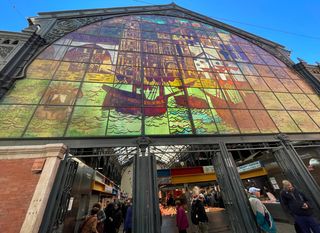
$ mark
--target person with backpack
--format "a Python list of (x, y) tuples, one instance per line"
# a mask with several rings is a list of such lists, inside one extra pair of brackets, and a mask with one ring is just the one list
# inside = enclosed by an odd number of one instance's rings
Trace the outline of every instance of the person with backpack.
[(191, 210), (191, 220), (193, 224), (197, 226), (199, 232), (202, 233), (208, 233), (208, 218), (206, 213), (205, 210), (203, 202), (204, 202), (204, 196), (203, 194), (199, 194), (193, 201), (192, 203)]

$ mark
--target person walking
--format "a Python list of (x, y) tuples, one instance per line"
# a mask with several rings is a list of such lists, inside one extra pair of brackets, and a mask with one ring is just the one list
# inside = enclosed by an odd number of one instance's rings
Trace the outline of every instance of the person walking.
[(257, 198), (256, 193), (260, 191), (261, 190), (255, 189), (251, 187), (247, 193), (249, 200), (251, 208), (256, 218), (256, 221), (258, 225), (264, 232), (271, 233), (275, 233), (277, 232), (275, 223), (270, 213), (262, 202)]
[(106, 220), (106, 216), (104, 211), (103, 211), (101, 203), (95, 203), (93, 206), (93, 208), (98, 208), (99, 210), (97, 214), (98, 223), (97, 224), (97, 229), (99, 233), (103, 233), (104, 229), (104, 221)]
[(320, 226), (314, 217), (313, 214), (312, 208), (307, 197), (300, 191), (293, 186), (291, 182), (287, 180), (282, 180), (283, 188), (280, 194), (280, 201), (285, 211), (289, 213), (294, 219), (295, 223), (298, 227), (302, 233), (311, 233), (311, 229), (313, 233), (320, 233)]
[(203, 202), (204, 202), (204, 196), (203, 194), (199, 194), (198, 197), (193, 200), (191, 210), (191, 219), (193, 224), (197, 225), (199, 233), (208, 233), (208, 218), (206, 213), (205, 210)]
[(80, 226), (79, 232), (84, 233), (99, 233), (97, 229), (98, 220), (97, 215), (100, 209), (96, 207), (93, 207), (91, 211), (90, 210), (90, 215), (86, 217), (81, 227)]
[(127, 233), (132, 233), (132, 206), (131, 201), (129, 204), (128, 202), (128, 207), (126, 213), (126, 215), (124, 223), (124, 232)]
[(176, 213), (177, 211), (176, 218), (176, 222), (178, 229), (179, 233), (187, 233), (187, 229), (189, 226), (189, 225), (186, 213), (185, 212), (184, 205), (182, 205), (180, 200), (178, 200), (175, 202), (176, 206)]

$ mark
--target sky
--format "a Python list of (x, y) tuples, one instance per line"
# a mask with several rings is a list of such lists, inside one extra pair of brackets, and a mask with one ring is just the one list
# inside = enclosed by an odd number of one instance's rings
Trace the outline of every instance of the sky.
[[(315, 62), (320, 62), (320, 0), (255, 0), (175, 0), (174, 2), (180, 6), (220, 21), (283, 45), (291, 52), (291, 57), (294, 62), (298, 62), (297, 58), (300, 58), (310, 64), (315, 64)], [(1, 5), (0, 12), (0, 31), (13, 31), (18, 32), (28, 26), (27, 17), (37, 16), (37, 12), (45, 12), (69, 10), (120, 7), (131, 6), (170, 4), (173, 0), (86, 0), (0, 0)]]

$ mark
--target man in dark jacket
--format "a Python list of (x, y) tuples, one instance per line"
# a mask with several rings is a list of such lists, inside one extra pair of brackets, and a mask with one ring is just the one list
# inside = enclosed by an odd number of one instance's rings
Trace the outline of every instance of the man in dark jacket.
[(208, 233), (208, 218), (206, 213), (205, 210), (203, 202), (204, 202), (204, 196), (203, 194), (199, 194), (198, 199), (195, 199), (192, 204), (192, 209), (191, 214), (195, 216), (191, 216), (192, 220), (193, 223), (197, 225), (198, 228), (200, 233)]
[(298, 190), (287, 180), (283, 180), (283, 189), (280, 194), (280, 200), (283, 207), (290, 215), (294, 218), (295, 222), (303, 233), (310, 233), (311, 228), (314, 233), (320, 233), (320, 227), (313, 216), (312, 209), (307, 198), (303, 193)]

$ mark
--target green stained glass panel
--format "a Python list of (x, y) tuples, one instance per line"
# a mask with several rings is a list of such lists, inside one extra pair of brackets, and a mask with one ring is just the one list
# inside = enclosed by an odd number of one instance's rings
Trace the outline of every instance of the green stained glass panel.
[[(121, 108), (121, 110), (119, 109), (110, 109), (109, 117), (108, 121), (107, 132), (106, 136), (127, 136), (140, 135), (141, 133), (141, 120), (142, 122), (141, 113), (141, 109), (137, 108)], [(128, 114), (128, 113), (132, 113), (133, 114)]]
[(215, 122), (213, 118), (212, 113), (210, 109), (191, 109), (192, 117), (196, 132), (196, 134), (213, 134), (218, 133), (217, 126), (216, 128)]
[(108, 120), (109, 110), (102, 110), (101, 107), (75, 107), (72, 116), (66, 135), (67, 136), (77, 137), (94, 136), (104, 136), (106, 131), (107, 122)]
[(49, 80), (36, 80), (25, 79), (16, 81), (14, 86), (0, 102), (4, 103), (13, 104), (36, 104), (39, 102), (49, 83)]
[[(162, 112), (167, 109), (155, 108), (146, 108), (144, 109), (145, 113), (145, 134), (148, 135), (169, 135), (170, 133), (169, 128), (169, 124), (167, 114), (167, 112), (166, 112), (162, 114), (156, 114), (154, 113), (161, 112)], [(147, 114), (153, 112), (154, 114)]]
[(76, 82), (53, 81), (52, 81), (49, 86), (47, 90), (43, 96), (41, 102), (41, 104), (50, 105), (73, 105), (75, 102), (77, 94), (78, 94), (80, 83)]
[(109, 85), (98, 83), (83, 83), (80, 93), (77, 98), (77, 105), (86, 105), (99, 106), (103, 106), (104, 100), (107, 95), (108, 91), (109, 90), (103, 87)]
[(308, 115), (306, 112), (300, 111), (289, 111), (289, 113), (299, 127), (303, 132), (319, 132), (319, 128), (318, 127), (312, 120)]
[(70, 114), (73, 108), (69, 106), (42, 106), (44, 105), (38, 107), (28, 127), (24, 137), (63, 137), (64, 133)]
[(284, 133), (288, 133), (301, 132), (297, 125), (295, 123), (286, 111), (268, 111), (272, 119), (280, 131), (280, 132)]
[(168, 111), (169, 122), (170, 130), (170, 134), (176, 135), (177, 134), (191, 134), (192, 132), (191, 124), (190, 121), (188, 113), (188, 110), (184, 108), (169, 108)]
[(10, 105), (0, 105), (0, 137), (4, 138), (17, 137), (21, 137), (26, 126), (31, 117), (33, 112), (34, 112), (35, 106)]

